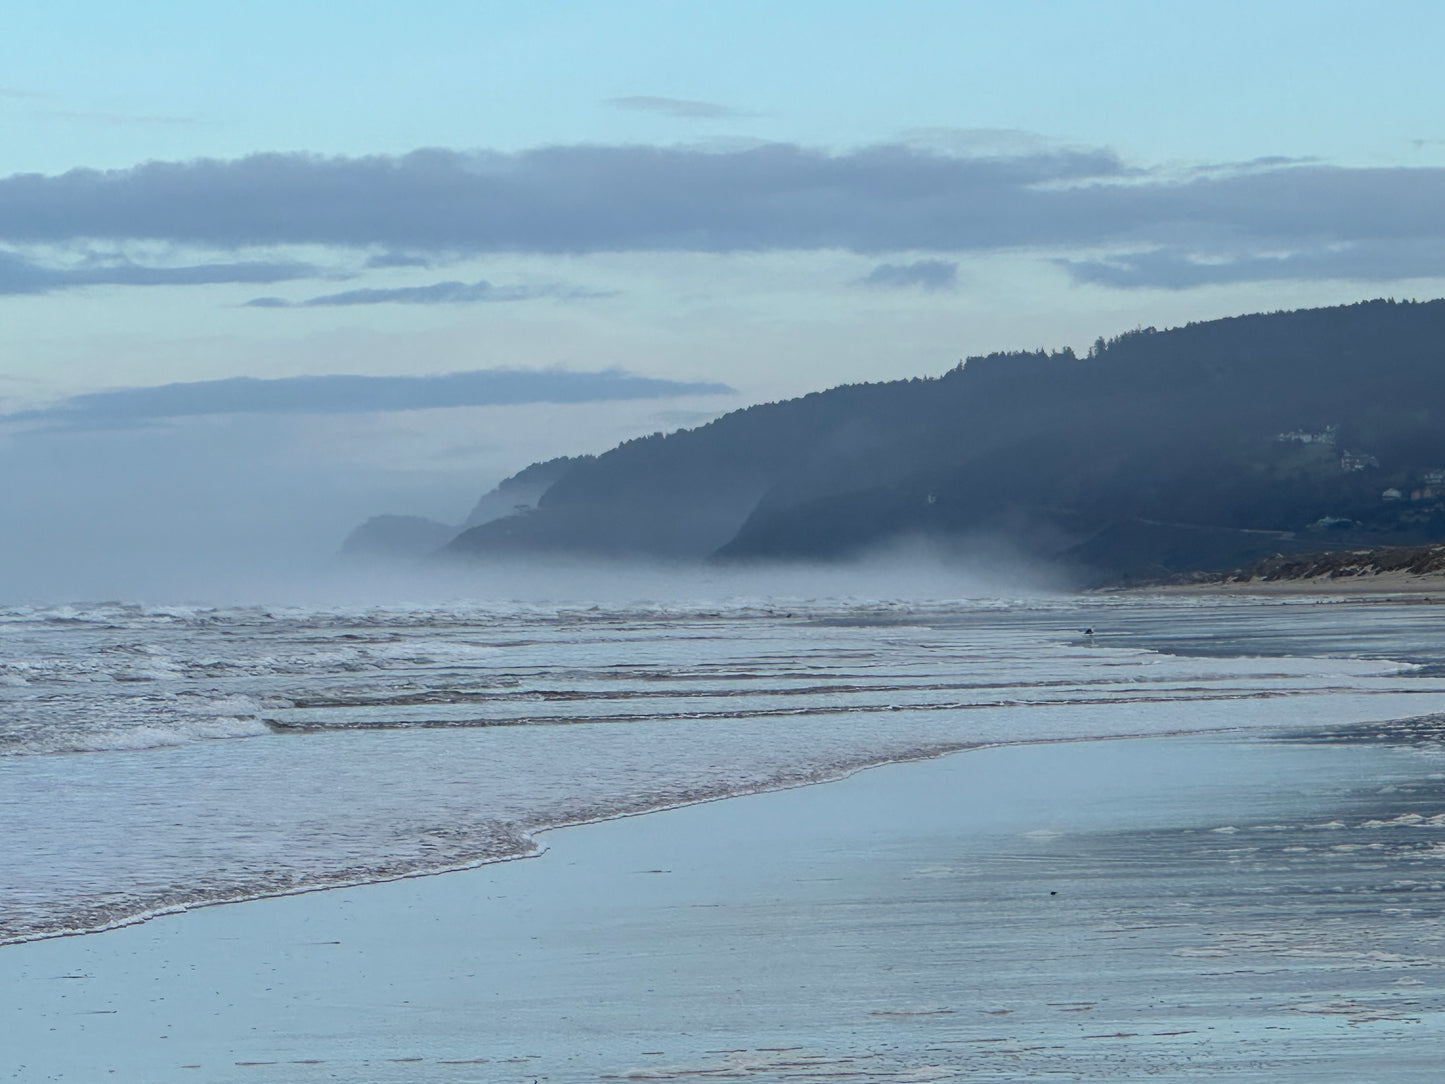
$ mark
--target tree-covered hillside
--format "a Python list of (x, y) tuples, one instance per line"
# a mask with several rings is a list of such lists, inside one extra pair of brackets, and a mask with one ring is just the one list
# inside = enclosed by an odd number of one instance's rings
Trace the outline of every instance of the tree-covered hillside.
[(695, 559), (836, 558), (917, 534), (960, 543), (981, 537), (1075, 565), (1086, 578), (1119, 578), (1236, 565), (1276, 552), (1362, 544), (1412, 544), (1445, 538), (1445, 304), (1374, 301), (1345, 307), (1237, 317), (1162, 331), (1144, 328), (1096, 345), (1086, 358), (1070, 352), (1001, 354), (971, 359), (941, 377), (846, 387), (738, 411), (697, 429), (633, 440), (599, 457), (575, 460), (543, 493), (534, 509), (463, 532), (448, 548), (454, 554), (557, 551)]

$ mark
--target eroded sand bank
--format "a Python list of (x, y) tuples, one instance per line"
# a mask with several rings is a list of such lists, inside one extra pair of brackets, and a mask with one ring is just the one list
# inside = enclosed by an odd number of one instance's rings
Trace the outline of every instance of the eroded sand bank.
[(1318, 596), (1322, 598), (1406, 602), (1445, 602), (1445, 574), (1418, 575), (1406, 572), (1383, 572), (1369, 575), (1339, 577), (1323, 576), (1300, 579), (1226, 581), (1191, 584), (1170, 584), (1131, 588), (1125, 593), (1146, 595), (1200, 597), (1284, 596), (1289, 597)]

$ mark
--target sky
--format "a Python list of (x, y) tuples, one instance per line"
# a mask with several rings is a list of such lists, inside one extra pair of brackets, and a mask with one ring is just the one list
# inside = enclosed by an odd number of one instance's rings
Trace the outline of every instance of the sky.
[(484, 489), (536, 459), (601, 450), (635, 435), (697, 424), (737, 407), (845, 383), (941, 373), (964, 357), (1000, 349), (1085, 347), (1100, 335), (1253, 311), (1445, 293), (1445, 79), (1436, 56), (1445, 10), (1435, 3), (1229, 2), (810, 3), (376, 3), (57, 3), (5, 6), (0, 63), (0, 596), (152, 590), (143, 570), (193, 568), (195, 582), (244, 565), (302, 573), (333, 552), (352, 525), (383, 511), (459, 522)]

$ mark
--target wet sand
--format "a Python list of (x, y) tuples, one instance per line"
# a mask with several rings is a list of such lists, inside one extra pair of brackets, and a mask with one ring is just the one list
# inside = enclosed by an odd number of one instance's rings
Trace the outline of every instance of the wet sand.
[(555, 831), (543, 857), (452, 874), (197, 910), (123, 930), (0, 948), (0, 1075), (10, 1080), (227, 1081), (941, 1080), (998, 1081), (1088, 1080), (1437, 1081), (1445, 1036), (1445, 754), (1433, 735), (1385, 729), (1324, 743), (1189, 737), (993, 748), (863, 772), (838, 782)]

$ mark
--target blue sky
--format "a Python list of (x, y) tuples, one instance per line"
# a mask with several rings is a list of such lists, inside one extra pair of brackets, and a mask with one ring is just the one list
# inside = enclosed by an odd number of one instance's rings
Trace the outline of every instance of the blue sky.
[[(1317, 155), (1357, 164), (1441, 162), (1439, 149), (1421, 151), (1411, 141), (1440, 137), (1435, 52), (1445, 15), (1434, 3), (1228, 2), (847, 3), (444, 3), (327, 5), (263, 0), (242, 4), (57, 2), (9, 6), (2, 56), (7, 102), (0, 170), (55, 172), (75, 166), (124, 167), (149, 158), (234, 157), (262, 149), (342, 154), (401, 153), (422, 146), (520, 148), (579, 141), (640, 142), (735, 136), (847, 146), (888, 140), (913, 127), (1012, 128), (1116, 149), (1130, 159), (1227, 161), (1269, 155)], [(669, 114), (611, 109), (610, 99), (648, 96), (707, 101), (740, 113), (684, 123)]]
[[(545, 3), (263, 3), (12, 4), (0, 47), (0, 411), (0, 484), (30, 523), (72, 522), (103, 472), (106, 498), (131, 484), (139, 550), (181, 546), (167, 510), (186, 504), (248, 524), (286, 553), (327, 551), (357, 516), (385, 510), (459, 519), (480, 489), (540, 455), (596, 451), (633, 434), (694, 422), (735, 406), (840, 383), (941, 372), (966, 355), (1000, 348), (1085, 346), (1098, 335), (1254, 310), (1445, 293), (1445, 82), (1437, 56), (1445, 8), (1429, 3)], [(561, 401), (393, 411), (317, 408), (324, 425), (303, 414), (133, 419), (78, 426), (71, 399), (158, 385), (352, 375), (397, 381), (496, 368), (580, 376)], [(204, 474), (170, 468), (223, 459), (246, 479), (289, 478), (284, 502), (259, 482), (205, 504)], [(674, 383), (672, 397), (577, 401), (602, 373)], [(56, 549), (38, 528), (22, 561)]]

